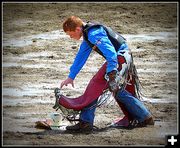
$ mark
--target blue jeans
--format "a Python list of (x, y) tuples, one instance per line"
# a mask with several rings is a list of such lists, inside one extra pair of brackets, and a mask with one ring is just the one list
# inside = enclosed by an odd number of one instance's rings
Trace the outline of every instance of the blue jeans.
[(127, 91), (123, 89), (119, 91), (118, 92), (116, 96), (117, 101), (121, 102), (132, 116), (133, 118), (138, 120), (139, 122), (143, 122), (146, 118), (150, 116), (151, 114), (143, 103), (143, 102), (138, 99), (132, 95)]
[[(131, 93), (130, 93), (125, 90), (122, 89), (118, 91), (116, 96), (116, 100), (124, 104), (125, 107), (134, 119), (136, 119), (140, 122), (143, 122), (147, 117), (151, 115), (151, 114), (148, 110), (143, 103), (143, 102), (131, 95)], [(88, 106), (82, 110), (81, 109), (80, 118), (82, 120), (93, 124), (94, 123), (95, 111), (96, 107), (93, 107), (93, 105), (96, 105), (97, 101), (96, 99), (94, 102), (93, 102)]]
[(88, 105), (88, 106), (81, 110), (80, 116), (80, 120), (82, 120), (88, 122), (92, 124), (94, 123), (94, 119), (95, 115), (94, 113), (95, 113), (97, 101), (99, 99), (94, 100), (91, 104)]

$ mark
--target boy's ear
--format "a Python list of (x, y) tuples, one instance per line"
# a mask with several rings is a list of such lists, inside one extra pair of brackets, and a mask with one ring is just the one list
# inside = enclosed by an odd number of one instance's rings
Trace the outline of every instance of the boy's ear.
[(81, 31), (81, 27), (76, 27), (76, 31), (79, 32)]

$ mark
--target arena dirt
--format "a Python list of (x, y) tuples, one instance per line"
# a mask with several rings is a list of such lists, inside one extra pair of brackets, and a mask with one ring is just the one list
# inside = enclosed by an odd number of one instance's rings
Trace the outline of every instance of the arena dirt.
[[(178, 68), (177, 64), (178, 60), (177, 54), (178, 50), (177, 37), (177, 3), (118, 3), (3, 3), (2, 20), (3, 28), (2, 75), (3, 84), (2, 127), (2, 141), (4, 146), (13, 146), (17, 145), (21, 146), (28, 145), (62, 146), (66, 145), (73, 146), (81, 145), (101, 146), (105, 145), (112, 146), (135, 145), (133, 146), (154, 145), (167, 145), (166, 135), (177, 134), (178, 130), (177, 126), (178, 96), (177, 90), (178, 84), (177, 80)], [(108, 124), (118, 117), (123, 116), (115, 101), (96, 109), (95, 125), (100, 129), (90, 134), (74, 133), (68, 133), (64, 131), (56, 130), (41, 130), (34, 127), (36, 121), (48, 118), (49, 114), (56, 111), (52, 108), (55, 102), (54, 89), (60, 86), (61, 81), (67, 78), (69, 70), (81, 41), (75, 41), (69, 38), (65, 34), (62, 30), (62, 23), (64, 19), (71, 15), (77, 15), (85, 21), (94, 20), (101, 22), (115, 29), (126, 37), (133, 54), (139, 77), (143, 86), (143, 93), (146, 99), (144, 103), (153, 114), (155, 121), (154, 126), (140, 128), (128, 129), (107, 128)], [(73, 97), (81, 95), (84, 91), (89, 81), (104, 61), (102, 57), (93, 52), (90, 56), (86, 64), (75, 80), (75, 89), (70, 86), (64, 87), (62, 91), (65, 95)]]

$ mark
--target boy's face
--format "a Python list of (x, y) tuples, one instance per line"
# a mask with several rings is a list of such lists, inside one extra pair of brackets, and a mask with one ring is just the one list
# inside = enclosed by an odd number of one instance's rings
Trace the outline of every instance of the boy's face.
[(68, 31), (65, 33), (71, 37), (69, 38), (72, 38), (76, 40), (79, 40), (81, 38), (82, 34), (82, 32), (81, 27), (76, 27), (75, 31)]

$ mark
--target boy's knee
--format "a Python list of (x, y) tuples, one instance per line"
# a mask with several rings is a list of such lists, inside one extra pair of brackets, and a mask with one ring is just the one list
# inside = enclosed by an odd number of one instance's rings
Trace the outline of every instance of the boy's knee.
[(124, 89), (120, 89), (117, 93), (116, 95), (116, 99), (119, 101), (123, 102), (123, 101), (126, 97), (127, 93)]

